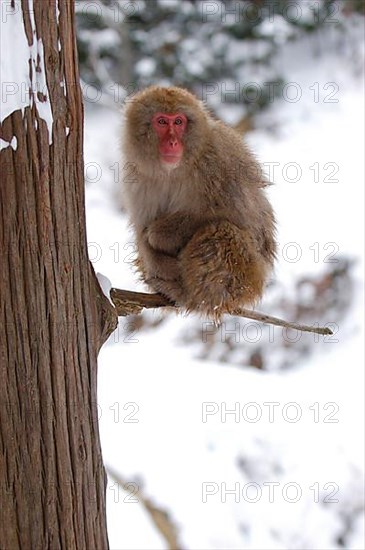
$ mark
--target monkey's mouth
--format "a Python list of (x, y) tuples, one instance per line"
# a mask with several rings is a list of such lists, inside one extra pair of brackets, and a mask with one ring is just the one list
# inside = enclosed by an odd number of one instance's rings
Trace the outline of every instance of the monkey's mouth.
[(177, 164), (181, 161), (182, 155), (164, 154), (162, 157), (162, 161), (167, 164)]

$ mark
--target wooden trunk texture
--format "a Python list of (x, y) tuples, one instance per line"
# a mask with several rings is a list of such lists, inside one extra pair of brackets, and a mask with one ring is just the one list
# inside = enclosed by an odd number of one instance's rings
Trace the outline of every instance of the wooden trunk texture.
[[(74, 1), (34, 0), (35, 37), (27, 0), (14, 4), (14, 9), (22, 9), (28, 43), (42, 39), (48, 89), (42, 91), (52, 106), (53, 126), (51, 145), (46, 122), (40, 116), (34, 101), (22, 111), (16, 110), (6, 118), (1, 128), (0, 137), (7, 141), (17, 137), (17, 148), (7, 147), (0, 152), (1, 170), (0, 196), (1, 302), (0, 381), (0, 546), (1, 550), (23, 550), (68, 549), (103, 550), (108, 548), (105, 512), (105, 477), (100, 448), (96, 399), (97, 355), (101, 345), (116, 325), (116, 315), (101, 291), (88, 258), (85, 223), (83, 162), (83, 112), (79, 81), (74, 18)], [(11, 43), (1, 55), (14, 56)]]

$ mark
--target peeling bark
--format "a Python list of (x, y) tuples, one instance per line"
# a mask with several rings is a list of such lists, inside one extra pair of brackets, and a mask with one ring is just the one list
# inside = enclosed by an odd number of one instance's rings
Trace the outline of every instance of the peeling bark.
[[(117, 318), (114, 310), (101, 291), (88, 258), (85, 223), (83, 160), (83, 111), (80, 92), (74, 21), (74, 3), (68, 0), (58, 2), (60, 13), (57, 23), (56, 0), (34, 0), (34, 15), (37, 38), (43, 41), (47, 86), (54, 119), (51, 145), (47, 126), (34, 103), (7, 116), (1, 128), (0, 137), (7, 141), (17, 137), (17, 148), (7, 147), (0, 152), (2, 178), (0, 188), (1, 302), (0, 368), (1, 376), (0, 427), (0, 548), (8, 550), (68, 549), (103, 550), (108, 548), (105, 513), (105, 476), (101, 455), (98, 426), (96, 396), (97, 354), (102, 344), (116, 326)], [(28, 44), (34, 40), (27, 0), (21, 1)], [(11, 45), (2, 55), (13, 55)], [(66, 96), (61, 82), (66, 82)]]

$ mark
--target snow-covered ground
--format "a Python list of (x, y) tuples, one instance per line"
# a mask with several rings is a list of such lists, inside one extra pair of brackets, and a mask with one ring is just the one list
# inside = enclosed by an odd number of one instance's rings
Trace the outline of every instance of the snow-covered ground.
[[(120, 319), (120, 327), (100, 352), (98, 397), (103, 454), (106, 465), (126, 482), (131, 482), (128, 492), (111, 479), (107, 491), (109, 537), (112, 550), (169, 548), (144, 507), (141, 494), (169, 514), (169, 519), (176, 527), (182, 549), (364, 549), (364, 488), (363, 467), (364, 455), (363, 266), (364, 230), (364, 132), (363, 81), (358, 69), (363, 59), (363, 44), (357, 36), (360, 32), (354, 27), (343, 42), (319, 35), (285, 47), (278, 61), (284, 64), (286, 81), (299, 85), (302, 95), (298, 102), (279, 100), (258, 121), (258, 128), (246, 138), (267, 170), (276, 184), (268, 190), (279, 221), (280, 252), (275, 277), (289, 286), (297, 276), (322, 271), (327, 254), (346, 254), (358, 260), (354, 271), (356, 298), (350, 314), (322, 352), (287, 371), (270, 372), (194, 359), (194, 346), (183, 345), (178, 337), (192, 318), (172, 315), (162, 325), (139, 329), (127, 319)], [(96, 271), (105, 274), (116, 288), (141, 289), (130, 265), (134, 250), (133, 237), (118, 204), (116, 185), (119, 158), (118, 143), (121, 119), (116, 111), (87, 106), (85, 135), (86, 191), (89, 250)], [(150, 315), (158, 321), (162, 315), (157, 312)]]

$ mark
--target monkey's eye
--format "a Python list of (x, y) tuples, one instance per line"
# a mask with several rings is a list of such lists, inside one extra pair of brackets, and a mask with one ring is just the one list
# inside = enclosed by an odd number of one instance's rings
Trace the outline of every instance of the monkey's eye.
[(166, 123), (165, 119), (161, 118), (158, 119), (158, 124), (163, 125), (167, 124)]
[(183, 124), (183, 122), (181, 118), (177, 118), (175, 121), (176, 126), (177, 125), (179, 125)]

